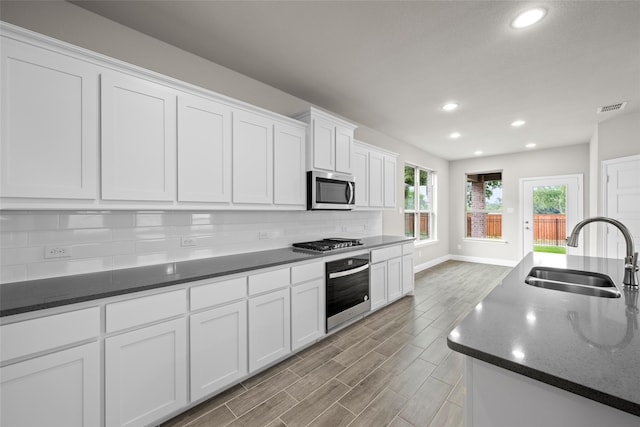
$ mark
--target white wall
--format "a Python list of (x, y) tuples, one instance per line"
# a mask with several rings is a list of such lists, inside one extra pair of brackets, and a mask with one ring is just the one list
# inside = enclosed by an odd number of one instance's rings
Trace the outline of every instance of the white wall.
[[(277, 89), (116, 23), (67, 2), (55, 1), (1, 1), (0, 6), (0, 19), (7, 22), (187, 82), (287, 116), (294, 116), (307, 110), (311, 104)], [(403, 206), (403, 164), (408, 159), (422, 166), (435, 169), (438, 173), (439, 183), (439, 213), (438, 242), (423, 247), (416, 251), (415, 265), (419, 266), (447, 255), (449, 250), (448, 215), (448, 162), (360, 124), (355, 134), (356, 139), (399, 153), (398, 166), (398, 207)], [(28, 263), (37, 263), (27, 255), (28, 261), (18, 266), (3, 265), (3, 281), (12, 281), (48, 275), (59, 275), (58, 271), (80, 272), (129, 266), (132, 262), (120, 263), (112, 261), (81, 262), (61, 264), (59, 268), (54, 268), (52, 263), (46, 262), (40, 273), (29, 273)], [(375, 214), (382, 218), (378, 233), (397, 235), (403, 235), (403, 213), (399, 210)], [(11, 220), (1, 222), (0, 244), (13, 253), (9, 259), (16, 259), (16, 242), (21, 242), (22, 237), (14, 241), (5, 226), (14, 222), (14, 213), (2, 213), (3, 218), (7, 215)], [(118, 248), (124, 248), (122, 254), (125, 258), (131, 254), (130, 245), (113, 245), (109, 257), (117, 257)], [(246, 220), (250, 229), (258, 225), (251, 213), (237, 217)], [(137, 257), (142, 262), (151, 259), (174, 260), (169, 256), (156, 255), (152, 257)], [(101, 213), (106, 223), (114, 222), (109, 217), (119, 218), (117, 213)], [(224, 225), (225, 217), (214, 214), (215, 225)], [(21, 228), (20, 233), (38, 233), (42, 231), (36, 226), (31, 230)], [(358, 218), (353, 211), (339, 221), (348, 221), (351, 216)], [(300, 213), (299, 217), (303, 223), (311, 213)], [(22, 245), (25, 254), (37, 251)], [(26, 212), (21, 215), (36, 215), (40, 217), (43, 213)], [(287, 214), (282, 214), (284, 224), (289, 218)], [(257, 247), (262, 248), (267, 244), (259, 241)], [(60, 213), (48, 213), (52, 217), (59, 217)], [(301, 235), (294, 233), (295, 239), (302, 240)], [(53, 242), (65, 242), (54, 237)], [(176, 255), (180, 259), (185, 255), (181, 253)], [(283, 246), (291, 242), (281, 241)], [(36, 267), (32, 265), (31, 270), (36, 271)]]
[[(575, 174), (583, 174), (585, 187), (584, 198), (584, 207), (589, 206), (590, 192), (588, 187), (589, 161), (589, 147), (587, 143), (578, 145), (553, 149), (533, 150), (522, 153), (478, 158), (450, 162), (450, 252), (455, 256), (489, 260), (497, 263), (514, 264), (519, 261), (522, 242), (520, 221), (521, 209), (519, 180), (523, 178)], [(506, 242), (483, 241), (465, 238), (466, 225), (465, 210), (466, 197), (465, 174), (502, 170), (503, 186), (503, 238)]]

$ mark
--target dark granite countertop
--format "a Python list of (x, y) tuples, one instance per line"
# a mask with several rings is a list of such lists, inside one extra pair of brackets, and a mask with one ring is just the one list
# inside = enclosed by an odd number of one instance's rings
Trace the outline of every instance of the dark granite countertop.
[(227, 275), (247, 272), (254, 270), (319, 258), (329, 255), (408, 242), (412, 240), (401, 236), (382, 236), (362, 238), (363, 245), (324, 254), (316, 254), (288, 248), (238, 254), (210, 258), (101, 272), (10, 283), (0, 285), (0, 317), (114, 296)]
[[(447, 342), (451, 349), (475, 358), (560, 388), (635, 415), (640, 416), (640, 338), (638, 304), (638, 292), (627, 289), (622, 285), (623, 271), (622, 260), (560, 255), (529, 254), (505, 278), (448, 336)], [(622, 298), (603, 298), (540, 288), (525, 284), (524, 280), (531, 267), (542, 265), (608, 274), (622, 293)]]

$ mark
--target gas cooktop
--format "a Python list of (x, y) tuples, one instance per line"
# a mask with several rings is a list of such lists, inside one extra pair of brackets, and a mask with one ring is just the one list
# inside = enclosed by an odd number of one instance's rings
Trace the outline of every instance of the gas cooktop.
[(292, 246), (296, 248), (316, 252), (326, 252), (334, 250), (363, 245), (361, 241), (357, 239), (339, 238), (328, 238), (321, 240), (308, 242), (294, 243)]

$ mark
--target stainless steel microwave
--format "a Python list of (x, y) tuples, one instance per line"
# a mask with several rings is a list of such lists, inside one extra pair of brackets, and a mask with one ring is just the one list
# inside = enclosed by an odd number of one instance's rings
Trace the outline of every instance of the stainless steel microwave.
[(352, 209), (355, 203), (355, 180), (353, 176), (349, 175), (335, 173), (315, 171), (309, 171), (307, 174), (307, 210), (348, 210)]

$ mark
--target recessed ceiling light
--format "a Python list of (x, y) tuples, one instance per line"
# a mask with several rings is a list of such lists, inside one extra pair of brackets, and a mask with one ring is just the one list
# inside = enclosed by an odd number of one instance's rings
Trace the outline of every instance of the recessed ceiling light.
[(480, 150), (478, 150), (473, 153), (476, 155), (480, 155), (484, 153)]
[(536, 145), (536, 143), (529, 143), (524, 146), (527, 148), (534, 148)]
[(459, 103), (455, 103), (451, 102), (453, 103), (448, 103), (441, 107), (445, 111), (452, 111), (458, 108), (459, 107)]
[(540, 21), (546, 14), (546, 9), (540, 7), (528, 10), (520, 14), (512, 21), (511, 26), (516, 29), (525, 28), (530, 26)]
[(457, 139), (457, 138), (461, 137), (461, 133), (457, 132), (454, 132), (450, 134), (449, 137), (453, 139)]
[(518, 127), (524, 125), (526, 122), (523, 120), (517, 120), (513, 122), (512, 121), (511, 126), (515, 127)]

